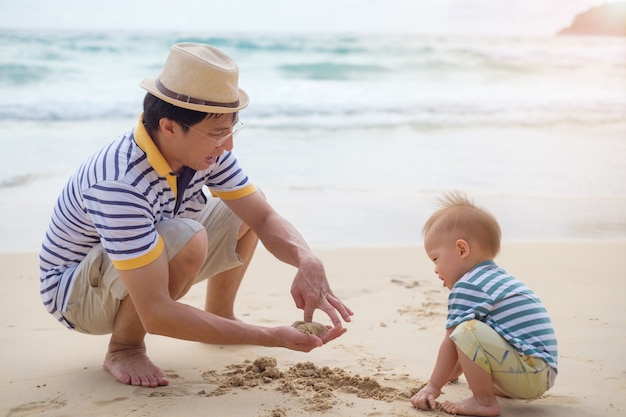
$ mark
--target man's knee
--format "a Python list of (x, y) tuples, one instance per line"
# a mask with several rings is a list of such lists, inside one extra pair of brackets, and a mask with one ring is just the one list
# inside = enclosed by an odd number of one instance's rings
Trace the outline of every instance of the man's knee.
[(185, 295), (196, 280), (207, 258), (208, 238), (204, 229), (195, 233), (169, 262), (169, 290), (172, 298), (178, 299)]
[(202, 229), (194, 234), (182, 248), (175, 257), (170, 260), (170, 264), (175, 263), (182, 263), (186, 266), (199, 271), (199, 270), (206, 261), (208, 249), (208, 239), (206, 230)]
[(189, 243), (189, 250), (195, 258), (199, 269), (205, 262), (207, 257), (208, 249), (208, 238), (206, 230), (201, 230), (196, 233), (191, 239)]

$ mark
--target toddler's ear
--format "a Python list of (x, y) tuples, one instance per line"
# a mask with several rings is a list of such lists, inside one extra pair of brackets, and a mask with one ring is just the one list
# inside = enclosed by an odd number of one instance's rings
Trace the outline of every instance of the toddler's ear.
[(458, 239), (455, 243), (457, 251), (463, 260), (469, 256), (470, 252), (470, 247), (467, 241), (463, 239)]

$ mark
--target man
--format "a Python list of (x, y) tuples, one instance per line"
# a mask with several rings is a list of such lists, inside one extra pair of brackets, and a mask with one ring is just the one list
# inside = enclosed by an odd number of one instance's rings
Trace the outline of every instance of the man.
[[(213, 46), (187, 43), (173, 45), (160, 75), (143, 81), (140, 85), (148, 92), (144, 100), (144, 110), (135, 129), (123, 135), (87, 160), (68, 181), (57, 202), (40, 253), (40, 291), (45, 306), (56, 319), (70, 328), (89, 334), (112, 334), (103, 367), (121, 383), (151, 387), (168, 384), (167, 376), (147, 357), (144, 339), (147, 332), (181, 339), (218, 344), (248, 344), (282, 347), (307, 352), (345, 333), (341, 320), (349, 321), (353, 313), (331, 290), (321, 261), (315, 257), (299, 233), (285, 219), (278, 215), (247, 177), (232, 153), (234, 135), (240, 127), (237, 113), (248, 105), (249, 97), (238, 86), (238, 67), (232, 59)], [(289, 326), (268, 328), (244, 323), (235, 318), (233, 307), (237, 291), (252, 257), (259, 239), (276, 258), (297, 268), (291, 291), (297, 307), (304, 310), (304, 321), (311, 322), (315, 308), (325, 311), (334, 326), (322, 337), (304, 334)], [(196, 283), (205, 278), (207, 282), (205, 311), (177, 302)], [(203, 191), (204, 186), (212, 192), (209, 199)]]

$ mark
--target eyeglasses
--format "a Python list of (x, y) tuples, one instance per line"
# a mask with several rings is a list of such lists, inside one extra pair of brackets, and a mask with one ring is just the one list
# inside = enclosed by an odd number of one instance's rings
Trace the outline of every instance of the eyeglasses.
[(211, 137), (203, 133), (189, 125), (185, 124), (185, 126), (194, 131), (200, 135), (215, 142), (215, 147), (220, 147), (231, 137), (235, 137), (243, 128), (245, 126), (243, 122), (238, 121), (231, 127), (231, 132), (224, 136), (217, 139)]

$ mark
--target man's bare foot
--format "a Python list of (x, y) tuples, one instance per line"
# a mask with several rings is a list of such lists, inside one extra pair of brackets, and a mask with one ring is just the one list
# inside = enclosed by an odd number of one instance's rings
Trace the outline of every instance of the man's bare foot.
[(170, 384), (164, 373), (146, 356), (145, 348), (130, 348), (107, 353), (103, 365), (103, 366), (116, 380), (124, 384), (136, 386), (150, 387), (165, 386)]
[(484, 405), (479, 402), (473, 397), (469, 397), (457, 402), (452, 402), (446, 401), (441, 405), (443, 410), (450, 414), (457, 415), (491, 417), (499, 416), (501, 409), (494, 396), (493, 402), (488, 405)]

